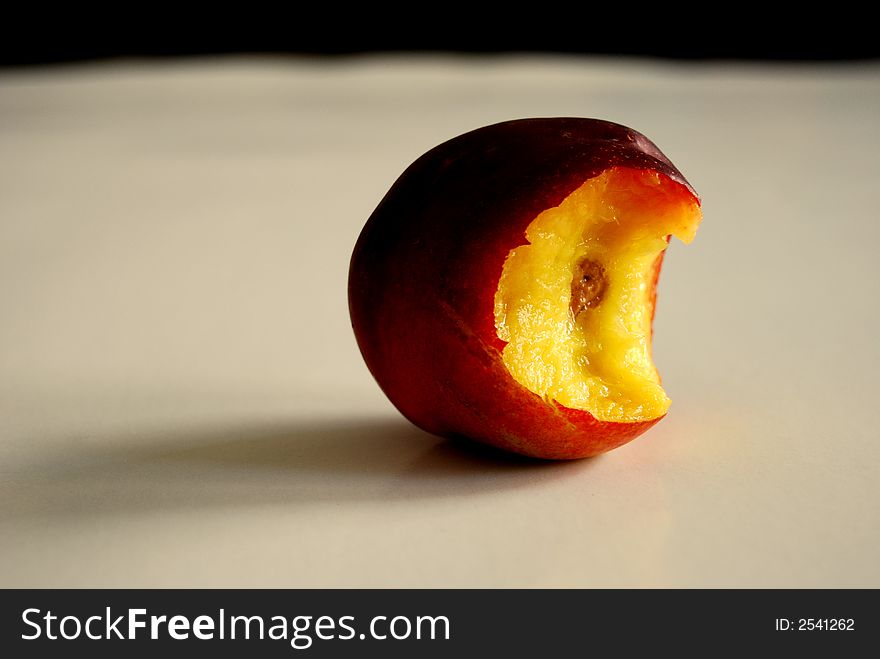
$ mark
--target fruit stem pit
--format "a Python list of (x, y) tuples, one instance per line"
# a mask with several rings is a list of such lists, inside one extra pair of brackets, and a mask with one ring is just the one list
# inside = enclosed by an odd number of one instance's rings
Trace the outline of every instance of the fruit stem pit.
[(585, 310), (598, 306), (603, 299), (608, 283), (604, 267), (598, 262), (587, 258), (580, 261), (575, 268), (571, 288), (571, 309), (575, 318)]

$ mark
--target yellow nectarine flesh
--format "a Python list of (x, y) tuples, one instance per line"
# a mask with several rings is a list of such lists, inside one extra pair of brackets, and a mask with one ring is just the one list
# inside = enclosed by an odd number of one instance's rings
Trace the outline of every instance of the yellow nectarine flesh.
[(693, 239), (702, 215), (694, 197), (681, 193), (681, 185), (656, 172), (615, 166), (582, 184), (556, 207), (543, 211), (528, 225), (526, 243), (512, 250), (506, 259), (495, 297), (495, 326), (499, 338), (506, 343), (501, 358), (512, 377), (531, 392), (571, 409), (585, 410), (601, 421), (632, 423), (663, 417), (670, 404), (651, 356), (652, 326), (657, 269), (671, 234), (688, 244)]

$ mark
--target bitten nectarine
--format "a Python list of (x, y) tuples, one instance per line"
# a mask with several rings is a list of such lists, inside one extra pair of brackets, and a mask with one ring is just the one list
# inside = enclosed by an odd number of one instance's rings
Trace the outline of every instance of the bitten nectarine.
[(636, 438), (666, 414), (669, 403), (650, 355), (657, 280), (670, 235), (690, 243), (701, 219), (700, 199), (685, 178), (651, 141), (635, 130), (607, 121), (579, 118), (543, 118), (510, 121), (477, 129), (439, 145), (415, 161), (394, 184), (365, 224), (352, 254), (349, 278), (349, 304), (353, 329), (365, 362), (385, 394), (404, 416), (424, 430), (442, 436), (464, 436), (524, 455), (550, 459), (579, 458), (605, 452)]

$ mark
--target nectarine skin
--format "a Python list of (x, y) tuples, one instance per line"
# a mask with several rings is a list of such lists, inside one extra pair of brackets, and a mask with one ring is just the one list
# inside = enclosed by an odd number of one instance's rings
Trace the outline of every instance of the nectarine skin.
[[(579, 118), (518, 119), (477, 129), (443, 143), (421, 156), (399, 177), (367, 221), (352, 253), (349, 277), (349, 303), (352, 326), (364, 360), (384, 393), (406, 418), (428, 432), (445, 437), (465, 436), (519, 454), (546, 459), (575, 459), (599, 454), (631, 441), (659, 420), (629, 423), (599, 421), (586, 411), (570, 409), (532, 393), (511, 377), (500, 357), (504, 344), (498, 337), (493, 314), (494, 297), (505, 260), (512, 249), (525, 243), (525, 228), (543, 210), (557, 206), (584, 182), (615, 166), (653, 171), (670, 178), (683, 195), (700, 200), (686, 179), (649, 139), (635, 130), (607, 121)], [(654, 287), (662, 264), (662, 252), (655, 262)], [(654, 290), (648, 297), (653, 312)]]

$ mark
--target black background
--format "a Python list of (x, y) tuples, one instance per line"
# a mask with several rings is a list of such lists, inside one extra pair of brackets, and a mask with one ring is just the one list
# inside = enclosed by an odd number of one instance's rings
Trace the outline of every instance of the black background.
[(269, 10), (253, 4), (224, 7), (222, 3), (205, 4), (200, 12), (187, 5), (113, 5), (92, 11), (77, 4), (74, 10), (37, 6), (5, 13), (0, 30), (0, 67), (22, 67), (112, 58), (160, 58), (233, 54), (335, 56), (379, 52), (404, 54), (432, 52), (473, 54), (562, 53), (656, 57), (680, 60), (860, 61), (880, 58), (880, 46), (867, 10), (840, 3), (817, 5), (787, 3), (785, 12), (772, 4), (710, 3), (683, 6), (671, 3), (629, 4), (607, 1), (599, 2), (517, 4), (426, 2), (390, 6), (362, 3), (352, 7), (335, 3), (286, 3), (283, 10)]

